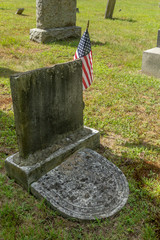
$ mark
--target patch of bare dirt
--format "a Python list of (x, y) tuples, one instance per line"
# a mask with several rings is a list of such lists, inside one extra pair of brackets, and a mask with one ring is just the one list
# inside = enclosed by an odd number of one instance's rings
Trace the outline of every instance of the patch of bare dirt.
[(0, 98), (0, 108), (1, 110), (5, 110), (11, 105), (12, 101), (12, 100), (11, 96), (7, 95), (1, 95)]

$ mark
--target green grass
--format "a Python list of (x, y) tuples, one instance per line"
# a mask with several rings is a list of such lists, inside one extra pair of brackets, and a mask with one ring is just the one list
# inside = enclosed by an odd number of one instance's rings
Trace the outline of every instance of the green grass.
[[(82, 33), (86, 27), (89, 18), (90, 26), (89, 30), (92, 46), (94, 70), (94, 82), (84, 93), (85, 108), (84, 113), (84, 124), (99, 130), (101, 134), (101, 146), (97, 151), (118, 166), (125, 174), (129, 183), (130, 193), (126, 206), (114, 216), (107, 219), (88, 222), (78, 222), (74, 220), (64, 218), (56, 212), (47, 207), (44, 203), (37, 200), (5, 175), (4, 162), (6, 157), (18, 151), (10, 92), (9, 77), (12, 74), (72, 60), (78, 44), (79, 40), (61, 41), (44, 45), (29, 41), (29, 30), (36, 27), (35, 1), (29, 0), (23, 2), (19, 0), (1, 0), (0, 5), (0, 30), (1, 34), (0, 41), (0, 239), (9, 240), (50, 240), (54, 239), (119, 240), (135, 240), (160, 240), (160, 107), (160, 80), (153, 77), (149, 77), (141, 73), (142, 56), (143, 51), (156, 46), (160, 17), (159, 0), (117, 0), (112, 21), (104, 18), (107, 1), (97, 0), (77, 0), (77, 6), (81, 12), (77, 16), (77, 26), (82, 26)], [(14, 14), (19, 7), (25, 7), (24, 15), (20, 16)]]

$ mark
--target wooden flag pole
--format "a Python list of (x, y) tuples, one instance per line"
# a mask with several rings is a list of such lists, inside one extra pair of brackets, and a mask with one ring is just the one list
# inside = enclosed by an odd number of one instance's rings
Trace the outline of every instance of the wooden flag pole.
[(89, 27), (89, 19), (87, 25), (87, 31)]

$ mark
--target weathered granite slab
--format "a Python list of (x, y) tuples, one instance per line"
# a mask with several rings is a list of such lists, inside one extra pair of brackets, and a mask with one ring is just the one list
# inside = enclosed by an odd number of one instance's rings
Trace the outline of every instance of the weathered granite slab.
[(73, 27), (64, 27), (49, 29), (42, 29), (38, 28), (30, 29), (30, 40), (40, 43), (47, 43), (59, 40), (62, 40), (70, 38), (80, 38), (81, 36), (81, 28), (76, 26), (71, 26)]
[(99, 148), (100, 140), (100, 135), (98, 131), (90, 128), (84, 127), (84, 129), (78, 130), (73, 133), (67, 135), (65, 138), (61, 139), (54, 144), (47, 148), (36, 152), (34, 154), (30, 154), (27, 159), (19, 156), (19, 153), (13, 155), (9, 157), (5, 160), (5, 167), (8, 175), (16, 180), (16, 182), (23, 186), (27, 190), (29, 190), (30, 184), (37, 180), (49, 171), (54, 168), (60, 164), (68, 157), (76, 151), (82, 148), (87, 147), (93, 149)]
[(39, 43), (45, 43), (52, 42), (57, 40), (61, 40), (69, 38), (80, 38), (81, 36), (81, 29), (80, 27), (76, 27), (76, 0), (36, 0), (36, 24), (37, 28), (31, 29), (30, 32), (30, 39)]
[(49, 172), (31, 185), (31, 193), (38, 198), (43, 199), (54, 209), (58, 210), (64, 215), (74, 218), (85, 220), (99, 219), (111, 216), (120, 210), (124, 206), (127, 201), (129, 193), (128, 183), (123, 173), (112, 163), (97, 153), (89, 149), (83, 149), (70, 156), (67, 160), (57, 167)]
[(155, 47), (155, 48), (150, 49), (143, 52), (142, 65), (142, 72), (148, 75), (158, 77), (156, 78), (160, 78), (160, 49), (159, 47)]
[(17, 137), (18, 141), (20, 157), (27, 158), (29, 154), (31, 154), (38, 150), (41, 150), (48, 147), (58, 140), (63, 138), (70, 133), (83, 128), (83, 104), (82, 81), (82, 64), (80, 60), (70, 62), (56, 65), (52, 67), (43, 68), (11, 76), (10, 80), (13, 104)]
[(76, 24), (76, 0), (36, 0), (36, 8), (37, 24), (37, 28), (44, 29), (49, 29), (62, 27), (75, 26)]

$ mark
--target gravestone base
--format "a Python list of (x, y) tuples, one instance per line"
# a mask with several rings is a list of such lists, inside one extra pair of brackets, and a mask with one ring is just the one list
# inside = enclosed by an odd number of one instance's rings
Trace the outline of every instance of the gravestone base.
[(159, 47), (155, 47), (155, 48), (150, 49), (143, 52), (142, 65), (142, 72), (148, 75), (158, 77), (156, 78), (160, 78), (160, 49)]
[(80, 38), (81, 36), (81, 27), (75, 26), (71, 26), (73, 27), (65, 27), (49, 29), (42, 29), (38, 28), (30, 29), (30, 40), (37, 41), (35, 42), (42, 43), (47, 43), (52, 42), (58, 40), (63, 40), (69, 38)]
[(100, 141), (100, 135), (98, 131), (87, 127), (84, 127), (83, 129), (69, 135), (57, 143), (50, 147), (46, 149), (38, 151), (34, 154), (29, 155), (27, 159), (19, 158), (19, 152), (7, 158), (5, 162), (5, 166), (8, 176), (13, 179), (27, 190), (29, 190), (31, 183), (35, 182), (49, 171), (57, 166), (63, 162), (67, 158), (76, 151), (80, 149), (85, 147), (95, 149), (99, 147)]
[(82, 220), (92, 220), (105, 218), (113, 215), (119, 211), (124, 206), (127, 201), (129, 193), (128, 183), (124, 175), (119, 168), (102, 156), (91, 149), (82, 149), (69, 157), (69, 158), (54, 169), (50, 171), (36, 182), (31, 185), (31, 193), (39, 199), (44, 199), (47, 204), (52, 208), (59, 211), (63, 215)]

